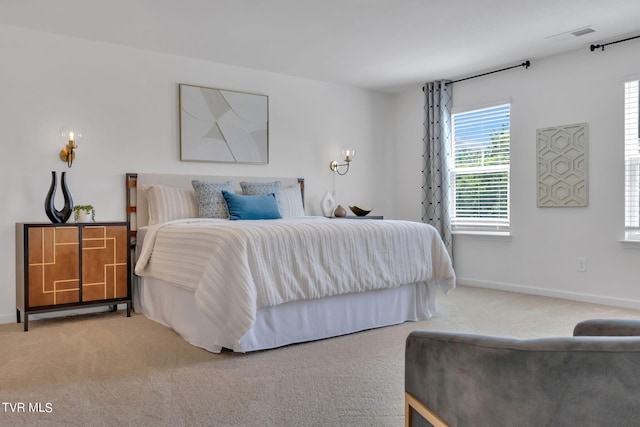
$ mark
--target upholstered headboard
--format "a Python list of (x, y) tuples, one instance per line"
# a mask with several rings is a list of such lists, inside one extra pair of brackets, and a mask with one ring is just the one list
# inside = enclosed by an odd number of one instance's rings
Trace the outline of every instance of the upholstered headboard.
[(284, 177), (249, 177), (227, 176), (192, 175), (170, 174), (138, 173), (126, 173), (127, 217), (131, 225), (132, 237), (135, 237), (137, 228), (147, 225), (149, 221), (148, 206), (146, 190), (150, 185), (162, 185), (183, 188), (192, 188), (192, 180), (197, 180), (217, 182), (233, 181), (236, 192), (241, 192), (239, 183), (243, 181), (252, 182), (267, 182), (280, 181), (283, 188), (298, 185), (301, 190), (303, 202), (304, 202), (304, 179), (300, 178)]

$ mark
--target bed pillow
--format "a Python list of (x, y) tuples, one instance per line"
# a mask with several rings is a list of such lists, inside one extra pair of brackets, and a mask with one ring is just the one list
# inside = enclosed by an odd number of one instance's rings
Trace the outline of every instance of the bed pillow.
[(230, 220), (247, 220), (270, 219), (280, 219), (281, 215), (273, 193), (265, 195), (257, 195), (253, 196), (241, 195), (222, 190), (222, 194), (227, 204)]
[(300, 185), (283, 188), (280, 194), (281, 198), (280, 212), (283, 218), (296, 217), (305, 216), (304, 208), (302, 200)]
[(173, 220), (198, 217), (198, 205), (194, 189), (174, 187), (161, 185), (152, 185), (146, 188), (147, 194), (149, 221), (149, 225), (153, 225)]
[(232, 181), (222, 182), (212, 182), (193, 180), (192, 184), (195, 190), (198, 206), (199, 217), (206, 218), (221, 218), (225, 219), (229, 217), (228, 207), (222, 194), (223, 190), (232, 193), (234, 190)]
[(265, 182), (243, 182), (245, 181), (239, 183), (242, 190), (242, 194), (247, 195), (263, 195), (274, 194), (279, 209), (283, 208), (282, 207), (281, 198), (281, 192), (282, 186), (281, 181)]

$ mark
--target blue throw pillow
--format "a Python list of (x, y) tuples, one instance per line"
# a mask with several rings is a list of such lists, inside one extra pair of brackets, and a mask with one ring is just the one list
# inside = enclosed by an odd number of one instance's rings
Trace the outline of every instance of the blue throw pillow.
[(222, 194), (227, 204), (230, 220), (248, 220), (271, 219), (280, 219), (281, 217), (279, 209), (274, 194), (249, 196), (236, 194), (235, 193), (222, 190)]
[(282, 186), (281, 181), (265, 182), (251, 182), (241, 181), (239, 184), (242, 190), (242, 195), (267, 195), (273, 193), (281, 213), (283, 209), (281, 197), (281, 192)]

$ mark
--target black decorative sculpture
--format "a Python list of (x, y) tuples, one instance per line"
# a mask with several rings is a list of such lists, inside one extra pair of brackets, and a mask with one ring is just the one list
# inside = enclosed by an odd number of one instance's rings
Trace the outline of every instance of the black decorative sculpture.
[(54, 223), (65, 223), (71, 216), (73, 208), (73, 201), (66, 183), (66, 172), (61, 172), (61, 185), (65, 203), (62, 210), (56, 210), (54, 203), (55, 195), (57, 187), (56, 176), (56, 172), (52, 170), (52, 178), (51, 185), (45, 200), (45, 211), (49, 219)]

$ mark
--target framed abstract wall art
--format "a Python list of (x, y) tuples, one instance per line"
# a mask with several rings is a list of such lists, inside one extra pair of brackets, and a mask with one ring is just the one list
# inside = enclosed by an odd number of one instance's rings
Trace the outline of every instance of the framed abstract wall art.
[(183, 84), (179, 84), (180, 147), (181, 161), (192, 161), (261, 164), (268, 164), (268, 96)]

